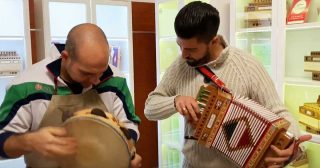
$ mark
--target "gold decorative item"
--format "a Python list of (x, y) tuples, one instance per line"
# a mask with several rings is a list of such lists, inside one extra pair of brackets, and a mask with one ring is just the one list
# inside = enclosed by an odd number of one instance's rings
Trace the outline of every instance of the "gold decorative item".
[(253, 2), (248, 4), (248, 6), (245, 6), (244, 9), (245, 13), (244, 18), (244, 27), (248, 28), (257, 27), (264, 27), (271, 26), (272, 18), (271, 8), (272, 10), (272, 1), (270, 0), (254, 0)]
[(319, 80), (320, 82), (320, 51), (311, 51), (311, 56), (305, 56), (304, 59), (304, 71), (311, 72), (312, 72), (312, 79), (315, 80)]
[(319, 127), (320, 121), (319, 123), (320, 115), (320, 94), (316, 103), (304, 103), (304, 105), (299, 107), (299, 111), (301, 115), (299, 117), (299, 123), (300, 123), (306, 127), (306, 131), (311, 133), (320, 135), (320, 125)]

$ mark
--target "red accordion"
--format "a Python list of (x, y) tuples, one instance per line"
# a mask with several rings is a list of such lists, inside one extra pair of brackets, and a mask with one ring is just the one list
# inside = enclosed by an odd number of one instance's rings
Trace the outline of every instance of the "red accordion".
[(214, 148), (219, 151), (238, 166), (247, 168), (256, 167), (263, 167), (267, 166), (263, 162), (263, 157), (272, 155), (272, 151), (269, 148), (271, 143), (281, 149), (285, 149), (292, 143), (293, 139), (286, 131), (290, 124), (289, 122), (275, 114), (253, 101), (245, 98), (235, 98), (229, 93), (223, 91), (211, 85), (200, 87), (197, 97), (201, 113), (201, 117), (196, 126), (194, 137), (198, 139), (198, 143), (210, 148)]

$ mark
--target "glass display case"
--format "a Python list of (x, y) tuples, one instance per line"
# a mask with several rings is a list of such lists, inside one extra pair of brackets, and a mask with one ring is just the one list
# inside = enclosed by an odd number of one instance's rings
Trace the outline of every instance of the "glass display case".
[(38, 11), (42, 12), (43, 18), (42, 25), (44, 32), (42, 41), (45, 41), (45, 47), (43, 54), (49, 55), (51, 43), (65, 43), (67, 34), (72, 27), (78, 24), (85, 23), (93, 23), (99, 25), (105, 33), (108, 39), (110, 46), (110, 63), (119, 68), (126, 78), (127, 80), (128, 86), (132, 94), (134, 94), (133, 69), (132, 42), (131, 6), (131, 2), (128, 0), (115, 1), (109, 0), (94, 0), (90, 1), (84, 0), (45, 0), (41, 1), (37, 1), (38, 5)]
[[(319, 60), (317, 54), (320, 49), (319, 45), (320, 39), (320, 31), (319, 14), (320, 10), (319, 1), (313, 0), (288, 0), (284, 1), (270, 0), (252, 0), (242, 1), (232, 0), (230, 4), (230, 22), (231, 20), (230, 37), (231, 45), (246, 50), (257, 58), (264, 66), (271, 76), (279, 94), (288, 110), (295, 118), (298, 122), (302, 133), (309, 133), (313, 135), (313, 139), (303, 144), (306, 148), (309, 163), (299, 166), (312, 168), (319, 167), (320, 163), (316, 156), (320, 154), (320, 136), (316, 134), (317, 130), (315, 126), (319, 127), (320, 123), (317, 118), (320, 114), (313, 110), (301, 112), (300, 108), (307, 104), (316, 104), (320, 93), (320, 84), (319, 77), (313, 75), (319, 73), (318, 64)], [(251, 24), (245, 23), (248, 18), (257, 17), (258, 20), (265, 20), (270, 17), (271, 22), (267, 24), (257, 22), (253, 28)], [(247, 14), (253, 11), (260, 12), (262, 15), (256, 13), (255, 15)], [(310, 123), (305, 123), (307, 116)], [(310, 71), (313, 67), (314, 71)], [(309, 131), (312, 127), (312, 132)]]
[(128, 86), (133, 96), (134, 92), (133, 60), (132, 37), (132, 26), (131, 19), (132, 21), (131, 10), (131, 1), (113, 1), (97, 0), (93, 1), (93, 11), (96, 11), (93, 14), (93, 23), (96, 23), (105, 33), (108, 39), (108, 41), (111, 47), (110, 60), (109, 62), (120, 69), (125, 76), (127, 81)]
[[(156, 23), (157, 39), (156, 43), (157, 57), (157, 79), (158, 83), (159, 83), (165, 71), (170, 65), (179, 55), (180, 50), (176, 42), (176, 37), (174, 29), (174, 20), (180, 8), (179, 1), (175, 0), (167, 0), (163, 1), (157, 1), (156, 6), (156, 10), (158, 11), (156, 15)], [(159, 167), (168, 168), (176, 168), (181, 167), (182, 163), (182, 156), (181, 152), (183, 139), (183, 118), (177, 114), (167, 119), (158, 122), (158, 135)]]
[[(320, 81), (312, 79), (313, 72), (309, 71), (306, 71), (308, 65), (306, 63), (305, 57), (311, 56), (311, 52), (320, 51), (320, 46), (318, 45), (320, 42), (320, 25), (319, 21), (320, 1), (314, 0), (299, 1), (295, 0), (286, 0), (286, 13), (287, 19), (285, 45), (285, 57), (284, 70), (285, 74), (284, 79), (284, 101), (287, 108), (292, 113), (299, 123), (302, 133), (311, 133), (313, 137), (309, 142), (305, 143), (309, 163), (307, 167), (312, 168), (319, 167), (320, 163), (319, 159), (316, 158), (320, 153), (320, 124), (318, 116), (320, 115), (320, 111), (309, 111), (305, 114), (299, 109), (305, 105), (305, 103), (317, 103), (318, 97), (320, 94)], [(293, 24), (289, 23), (290, 18), (293, 12), (299, 16), (301, 14), (301, 22)], [(306, 4), (301, 7), (300, 11), (296, 12), (298, 3)], [(317, 65), (316, 59), (313, 63)], [(319, 69), (316, 68), (314, 72), (315, 72)], [(309, 130), (311, 127), (313, 131)]]
[(244, 50), (256, 57), (263, 65), (270, 75), (276, 83), (276, 73), (275, 62), (276, 58), (272, 56), (272, 52), (274, 52), (273, 43), (273, 35), (272, 30), (273, 28), (272, 15), (274, 11), (272, 9), (272, 0), (250, 0), (238, 1), (232, 0), (230, 8), (230, 39), (230, 43), (231, 45)]
[[(0, 84), (0, 104), (2, 103), (5, 93), (5, 88), (9, 81), (14, 77), (17, 72), (21, 71), (32, 64), (31, 58), (30, 35), (29, 10), (28, 6), (28, 2), (21, 0), (14, 0), (10, 1), (4, 0), (0, 0), (0, 15), (2, 19), (0, 21)], [(13, 55), (9, 53), (15, 53), (15, 58), (11, 57)], [(15, 66), (17, 68), (12, 68)]]
[[(156, 43), (157, 57), (157, 78), (158, 84), (166, 70), (175, 59), (180, 55), (180, 51), (179, 47), (176, 42), (176, 35), (174, 29), (174, 21), (177, 14), (182, 7), (186, 4), (194, 0), (157, 0), (156, 3), (156, 32), (157, 39)], [(164, 120), (158, 122), (158, 138), (159, 163), (159, 167), (164, 168), (178, 168), (182, 167), (183, 155), (181, 150), (183, 145), (184, 139), (184, 119), (180, 114), (176, 113), (176, 114)]]
[[(0, 65), (0, 104), (2, 104), (5, 94), (5, 89), (8, 84), (14, 77), (18, 73), (28, 67), (32, 64), (31, 51), (30, 33), (29, 12), (29, 5), (28, 1), (24, 0), (0, 0)], [(0, 161), (0, 167), (20, 168), (25, 166), (24, 162), (22, 157), (17, 159), (3, 160)]]

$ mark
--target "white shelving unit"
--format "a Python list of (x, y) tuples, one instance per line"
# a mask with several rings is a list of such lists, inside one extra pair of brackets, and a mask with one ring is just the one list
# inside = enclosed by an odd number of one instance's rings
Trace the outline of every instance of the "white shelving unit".
[(260, 27), (256, 28), (242, 28), (238, 29), (236, 33), (251, 33), (266, 32), (271, 32), (271, 27)]
[[(30, 34), (29, 11), (28, 1), (18, 0), (7, 1), (5, 0), (0, 0), (0, 14), (1, 18), (0, 25), (0, 51), (16, 51), (22, 60), (22, 70), (31, 65), (32, 63), (31, 53)], [(12, 78), (12, 76), (0, 76), (0, 103), (2, 103), (5, 92), (5, 86)]]
[(56, 42), (65, 43), (67, 34), (72, 27), (81, 23), (93, 23), (99, 25), (105, 33), (111, 46), (115, 46), (120, 47), (120, 63), (119, 68), (127, 79), (128, 86), (133, 96), (134, 90), (133, 55), (132, 42), (131, 1), (127, 0), (119, 0), (117, 1), (111, 0), (40, 0), (35, 0), (36, 9), (38, 18), (35, 20), (40, 21), (36, 25), (38, 29), (43, 30), (42, 34), (38, 36), (37, 42), (40, 46), (44, 44), (43, 49), (40, 47), (37, 55), (42, 56), (49, 56), (51, 43)]
[[(176, 36), (174, 30), (174, 21), (175, 17), (182, 5), (182, 2), (177, 0), (160, 0), (155, 2), (156, 26), (156, 38), (157, 68), (157, 83), (159, 83), (167, 67), (178, 57), (179, 53), (179, 49), (176, 43)], [(181, 151), (182, 144), (184, 131), (183, 128), (183, 118), (178, 115), (174, 115), (167, 119), (158, 122), (158, 145), (159, 167), (167, 168), (172, 167), (181, 167), (183, 158)]]
[(309, 78), (298, 78), (288, 77), (286, 78), (285, 79), (285, 83), (290, 84), (302, 85), (311, 86), (320, 86), (320, 81), (316, 81)]
[[(245, 13), (244, 9), (249, 3), (254, 1), (247, 0), (241, 1), (231, 0), (230, 5), (230, 42), (231, 46), (235, 46), (248, 52), (253, 54), (262, 63), (269, 73), (275, 84), (279, 79), (277, 73), (277, 57), (279, 50), (275, 46), (282, 42), (278, 40), (278, 31), (277, 26), (279, 25), (278, 20), (272, 19), (270, 26), (256, 27), (246, 27), (244, 19), (249, 19)], [(280, 8), (279, 4), (275, 4), (278, 1), (272, 0), (272, 10), (270, 10), (269, 14), (272, 18), (275, 14), (279, 18), (279, 11), (275, 10), (275, 8)], [(281, 87), (277, 87), (278, 92), (281, 93)]]
[[(311, 72), (304, 72), (304, 56), (309, 56), (311, 51), (320, 51), (320, 14), (315, 12), (320, 10), (319, 1), (311, 0), (311, 5), (309, 11), (308, 23), (298, 24), (286, 25), (286, 12), (293, 0), (280, 1), (278, 0), (272, 0), (272, 23), (270, 27), (247, 28), (240, 27), (238, 23), (244, 21), (237, 15), (244, 12), (244, 6), (253, 1), (254, 0), (248, 0), (242, 1), (232, 0), (230, 4), (230, 20), (231, 30), (230, 28), (231, 45), (239, 48), (243, 47), (237, 42), (241, 38), (240, 34), (248, 39), (253, 38), (260, 38), (266, 33), (270, 32), (270, 38), (271, 52), (267, 54), (270, 60), (272, 71), (269, 71), (279, 94), (283, 99), (286, 106), (296, 119), (299, 120), (300, 113), (299, 112), (299, 106), (303, 106), (304, 103), (315, 103), (320, 93), (320, 81), (312, 80)], [(317, 155), (320, 148), (320, 136), (313, 134), (313, 139), (306, 143), (308, 147), (307, 152), (311, 155), (309, 159), (309, 167), (319, 167), (320, 163), (314, 156)], [(252, 53), (252, 49), (247, 51)]]
[(313, 22), (311, 23), (297, 24), (287, 25), (286, 28), (287, 31), (294, 30), (303, 30), (316, 29), (320, 29), (320, 23), (318, 22)]
[[(21, 71), (28, 67), (32, 64), (31, 51), (30, 33), (29, 10), (29, 4), (27, 0), (0, 0), (0, 51), (16, 51), (21, 58), (22, 62), (22, 67)], [(22, 157), (17, 159), (13, 159), (0, 161), (0, 168), (18, 168), (25, 167), (24, 161)], [(12, 80), (14, 76), (0, 76), (0, 104), (2, 103), (5, 93), (5, 89), (8, 83)]]
[[(29, 12), (29, 8), (28, 1), (18, 0), (6, 1), (8, 0), (0, 0), (0, 18), (1, 16), (0, 25), (0, 51), (16, 51), (21, 58), (22, 62), (22, 70), (31, 65), (32, 63), (31, 53), (30, 34)], [(2, 103), (5, 93), (5, 87), (12, 78), (12, 76), (0, 76), (0, 104)]]

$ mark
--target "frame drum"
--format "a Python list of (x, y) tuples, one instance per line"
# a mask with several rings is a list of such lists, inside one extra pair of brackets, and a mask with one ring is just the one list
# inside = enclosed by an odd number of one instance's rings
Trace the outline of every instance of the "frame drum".
[(62, 168), (126, 168), (130, 167), (130, 162), (132, 157), (135, 153), (135, 149), (133, 145), (129, 141), (127, 136), (125, 135), (116, 119), (109, 113), (104, 113), (104, 117), (98, 115), (92, 114), (94, 110), (88, 109), (75, 113), (75, 116), (71, 117), (65, 121), (63, 125), (67, 130), (69, 135), (76, 138), (78, 147), (77, 152), (75, 156), (71, 158), (67, 158), (61, 161), (60, 164)]

